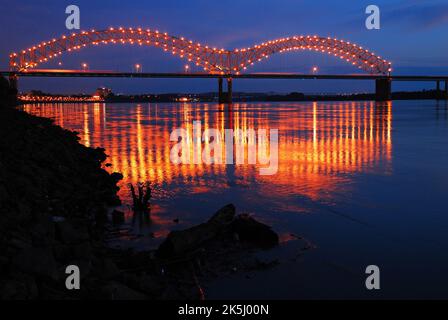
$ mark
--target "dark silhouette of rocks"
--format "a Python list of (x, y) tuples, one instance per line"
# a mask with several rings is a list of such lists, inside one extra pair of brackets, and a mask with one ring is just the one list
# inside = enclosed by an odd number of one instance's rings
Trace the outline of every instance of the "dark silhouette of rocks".
[[(117, 183), (122, 177), (119, 173), (110, 174), (101, 168), (107, 157), (102, 149), (89, 148), (80, 144), (76, 134), (54, 125), (51, 120), (33, 116), (10, 107), (0, 108), (0, 299), (16, 300), (21, 299), (104, 299), (128, 300), (143, 299), (202, 299), (204, 295), (200, 282), (208, 277), (231, 273), (237, 270), (264, 268), (276, 264), (259, 262), (249, 252), (265, 245), (265, 241), (275, 245), (275, 236), (270, 228), (254, 220), (237, 216), (235, 206), (229, 205), (221, 209), (207, 222), (183, 231), (173, 232), (161, 247), (160, 252), (168, 248), (162, 259), (154, 256), (154, 252), (137, 252), (113, 249), (106, 246), (104, 241), (108, 226), (108, 208), (120, 204)], [(78, 266), (81, 273), (81, 290), (68, 290), (65, 286), (65, 268), (70, 265)], [(115, 210), (112, 214), (112, 223), (122, 224), (125, 213)], [(149, 193), (145, 196), (136, 196), (149, 211)]]
[(0, 108), (8, 106), (13, 106), (17, 104), (17, 93), (18, 95), (17, 89), (12, 88), (11, 89), (9, 81), (5, 78), (6, 77), (0, 76)]
[(53, 125), (51, 120), (35, 117), (10, 107), (2, 107), (0, 111), (0, 296), (4, 299), (64, 298), (72, 295), (64, 287), (65, 267), (70, 264), (89, 266), (83, 269), (83, 275), (94, 265), (94, 260), (102, 260), (101, 256), (95, 250), (102, 247), (101, 240), (103, 218), (107, 213), (107, 207), (119, 204), (117, 181), (121, 178), (120, 174), (111, 175), (101, 168), (103, 162), (106, 158), (104, 150), (88, 148), (79, 143), (76, 134)]

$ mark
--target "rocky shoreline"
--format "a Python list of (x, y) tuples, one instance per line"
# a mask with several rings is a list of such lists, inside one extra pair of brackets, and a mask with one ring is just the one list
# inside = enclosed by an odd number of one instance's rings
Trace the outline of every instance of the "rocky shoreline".
[[(278, 236), (268, 227), (245, 215), (237, 215), (233, 204), (220, 209), (208, 222), (181, 232), (173, 232), (157, 252), (137, 252), (113, 249), (106, 246), (104, 239), (109, 220), (108, 209), (119, 204), (117, 182), (123, 177), (118, 173), (110, 174), (102, 168), (107, 157), (103, 149), (86, 147), (80, 144), (76, 133), (54, 125), (51, 120), (33, 116), (9, 106), (1, 106), (0, 111), (0, 300), (42, 299), (46, 300), (63, 299), (204, 299), (204, 293), (200, 284), (203, 280), (245, 269), (264, 268), (272, 266), (276, 262), (261, 262), (250, 255), (251, 251), (278, 244)], [(68, 290), (65, 285), (66, 269), (70, 265), (79, 266), (81, 277), (81, 290)]]
[(0, 294), (2, 299), (12, 299), (57, 298), (60, 285), (65, 286), (65, 266), (71, 264), (92, 265), (100, 263), (90, 260), (96, 248), (101, 248), (101, 241), (103, 225), (107, 220), (107, 208), (121, 203), (116, 194), (118, 190), (117, 183), (122, 177), (119, 173), (110, 174), (101, 168), (106, 157), (104, 150), (87, 148), (80, 144), (76, 134), (53, 125), (51, 120), (35, 117), (9, 107), (2, 107), (0, 111), (0, 268)]

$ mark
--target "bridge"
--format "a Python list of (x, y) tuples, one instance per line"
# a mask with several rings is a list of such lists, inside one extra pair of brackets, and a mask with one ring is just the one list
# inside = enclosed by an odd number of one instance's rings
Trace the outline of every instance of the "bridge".
[[(306, 35), (288, 37), (269, 41), (251, 47), (229, 50), (212, 47), (180, 37), (174, 36), (154, 30), (138, 28), (111, 28), (99, 31), (93, 30), (76, 33), (40, 43), (10, 55), (10, 70), (1, 72), (9, 77), (11, 86), (17, 88), (18, 77), (116, 77), (143, 78), (218, 78), (219, 102), (231, 102), (232, 94), (232, 80), (236, 78), (259, 79), (336, 79), (376, 80), (376, 100), (389, 100), (391, 95), (391, 80), (406, 81), (436, 81), (439, 87), (441, 81), (445, 81), (445, 89), (448, 93), (447, 81), (446, 77), (391, 77), (392, 66), (390, 62), (370, 51), (356, 44), (335, 38)], [(143, 73), (97, 72), (74, 70), (36, 70), (37, 67), (68, 52), (74, 52), (89, 46), (109, 45), (107, 44), (126, 44), (157, 47), (178, 57), (194, 64), (203, 69), (203, 73)], [(248, 68), (258, 62), (268, 58), (273, 54), (298, 50), (306, 50), (318, 52), (337, 57), (353, 66), (365, 71), (367, 75), (315, 75), (293, 74), (244, 74)], [(227, 79), (227, 92), (223, 92), (223, 79)]]

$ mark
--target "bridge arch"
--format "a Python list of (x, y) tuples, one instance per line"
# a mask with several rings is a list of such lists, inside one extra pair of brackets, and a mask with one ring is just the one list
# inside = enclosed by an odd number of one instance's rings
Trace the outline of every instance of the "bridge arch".
[(218, 74), (238, 74), (257, 62), (267, 58), (276, 53), (294, 50), (311, 50), (333, 55), (372, 74), (387, 74), (391, 72), (391, 63), (369, 51), (353, 43), (328, 37), (310, 36), (296, 36), (278, 39), (262, 43), (249, 48), (229, 50), (214, 48), (193, 41), (152, 30), (139, 28), (123, 28), (119, 27), (99, 31), (93, 30), (76, 33), (47, 41), (10, 55), (10, 69), (22, 71), (34, 68), (67, 52), (76, 51), (88, 46), (94, 46), (102, 44), (129, 44), (154, 46), (202, 67), (206, 72)]

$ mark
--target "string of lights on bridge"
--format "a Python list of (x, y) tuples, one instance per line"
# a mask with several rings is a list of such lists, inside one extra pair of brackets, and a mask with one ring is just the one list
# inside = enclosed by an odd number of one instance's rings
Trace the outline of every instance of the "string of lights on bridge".
[[(61, 36), (61, 38), (43, 42), (21, 51), (10, 55), (10, 66), (11, 70), (25, 71), (36, 67), (40, 64), (45, 63), (60, 56), (65, 52), (71, 52), (79, 50), (90, 45), (113, 44), (149, 45), (162, 48), (165, 52), (169, 52), (201, 67), (205, 72), (217, 74), (239, 74), (255, 63), (269, 58), (272, 54), (300, 50), (308, 50), (323, 53), (337, 57), (372, 74), (387, 74), (392, 71), (391, 63), (372, 52), (356, 44), (334, 38), (305, 35), (282, 38), (261, 43), (252, 47), (242, 48), (231, 50), (219, 49), (188, 40), (183, 37), (176, 37), (168, 34), (141, 28), (111, 28), (100, 31), (93, 30)], [(86, 69), (87, 65), (82, 68)]]

